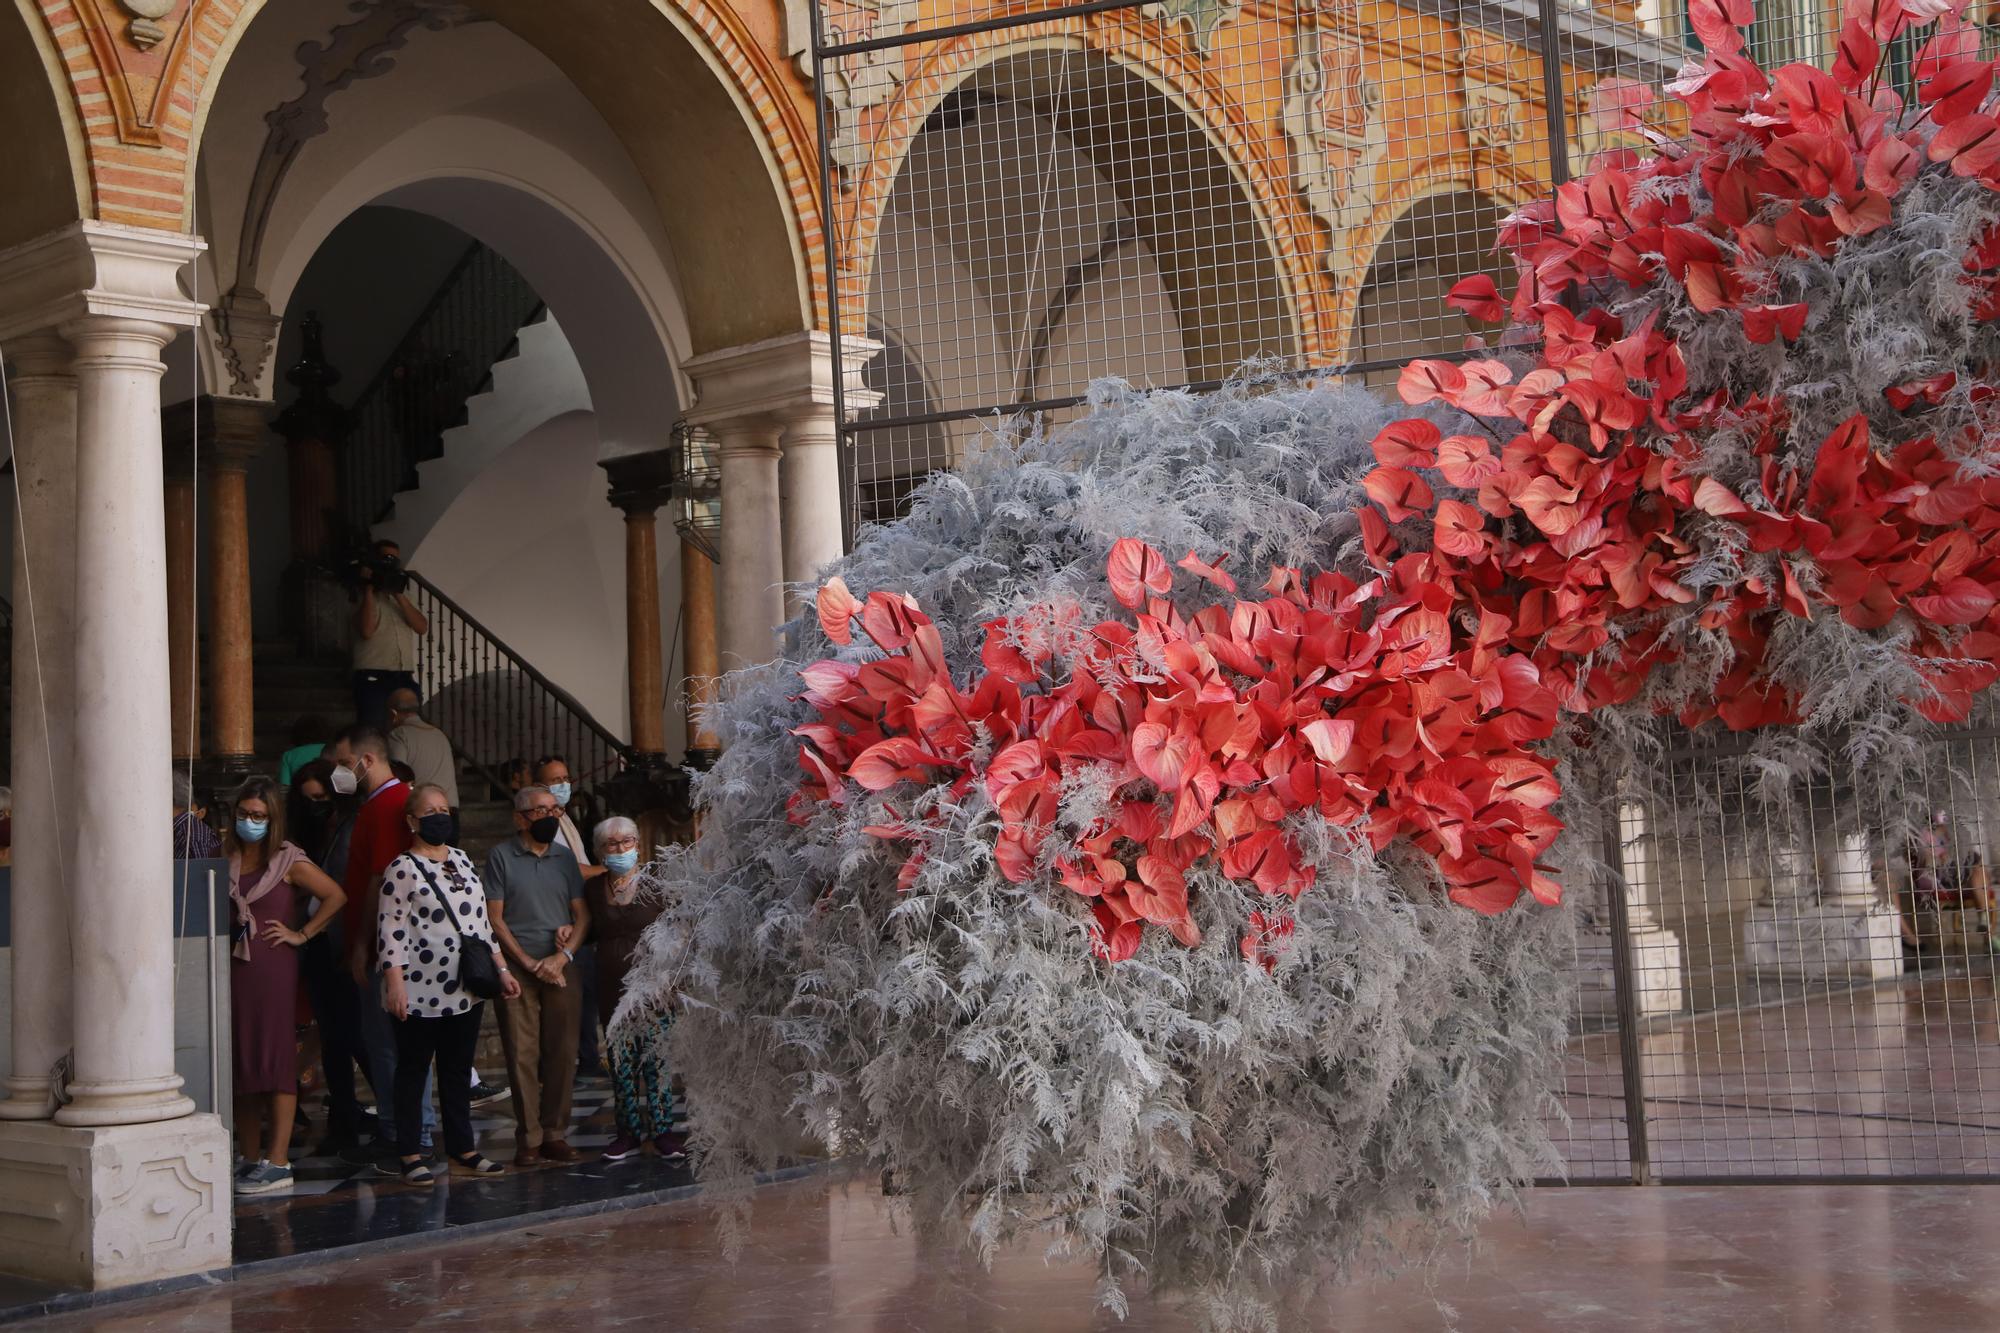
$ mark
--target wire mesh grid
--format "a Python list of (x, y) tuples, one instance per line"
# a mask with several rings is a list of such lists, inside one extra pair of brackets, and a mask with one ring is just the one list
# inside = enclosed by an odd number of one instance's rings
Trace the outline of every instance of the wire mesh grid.
[[(814, 53), (830, 224), (829, 306), (862, 370), (843, 431), (851, 521), (893, 519), (922, 478), (952, 464), (979, 432), (1068, 420), (1094, 380), (1111, 375), (1145, 387), (1210, 387), (1252, 359), (1297, 375), (1389, 379), (1409, 356), (1472, 353), (1492, 329), (1470, 324), (1442, 298), (1459, 279), (1484, 271), (1511, 289), (1495, 236), (1503, 216), (1611, 155), (1680, 128), (1661, 88), (1696, 51), (1682, 0), (1321, 0), (1316, 4), (1193, 0), (1006, 6), (969, 0), (821, 0)], [(1864, 803), (1836, 779), (1809, 793), (1783, 838), (1711, 742), (1683, 736), (1668, 784), (1623, 806), (1608, 859), (1626, 872), (1581, 906), (1571, 1049), (1555, 1132), (1572, 1182), (1989, 1176), (2000, 1174), (2000, 1006), (1987, 939), (1986, 867), (2000, 848), (2000, 731), (1990, 705), (1978, 724), (1939, 739), (1924, 787)], [(1837, 8), (1817, 0), (1762, 0), (1749, 45), (1765, 64), (1830, 58)], [(1919, 807), (1948, 821), (1911, 830)]]

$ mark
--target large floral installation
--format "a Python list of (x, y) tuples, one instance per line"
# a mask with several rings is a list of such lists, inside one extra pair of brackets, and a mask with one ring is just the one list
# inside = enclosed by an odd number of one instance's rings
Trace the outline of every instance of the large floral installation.
[[(1097, 1262), (1114, 1307), (1129, 1279), (1192, 1293), (1216, 1326), (1257, 1325), (1371, 1255), (1421, 1252), (1551, 1163), (1546, 1127), (1565, 1024), (1563, 884), (1597, 871), (1598, 815), (1618, 776), (1647, 775), (1655, 719), (1746, 733), (1763, 772), (1788, 777), (1832, 749), (1892, 777), (1928, 724), (1963, 717), (2000, 657), (2000, 480), (1994, 480), (2000, 255), (2000, 123), (1974, 29), (1936, 0), (1855, 0), (1832, 69), (1760, 69), (1744, 52), (1745, 0), (1694, 0), (1705, 59), (1669, 87), (1684, 134), (1602, 154), (1588, 174), (1508, 220), (1501, 239), (1519, 270), (1511, 297), (1476, 279), (1451, 299), (1504, 329), (1493, 352), (1410, 364), (1391, 404), (1359, 388), (1246, 382), (1205, 399), (1101, 387), (1086, 418), (1046, 437), (995, 441), (919, 492), (909, 518), (868, 533), (789, 628), (781, 660), (732, 679), (714, 719), (726, 753), (699, 789), (704, 835), (652, 869), (674, 908), (648, 940), (643, 986), (621, 1016), (667, 1006), (710, 1182), (727, 1188), (812, 1136), (888, 1175), (918, 1223), (969, 1236), (982, 1253), (1027, 1234)], [(1886, 79), (1887, 49), (1921, 24), (1907, 104)], [(1615, 112), (1646, 133), (1645, 98), (1623, 94)]]

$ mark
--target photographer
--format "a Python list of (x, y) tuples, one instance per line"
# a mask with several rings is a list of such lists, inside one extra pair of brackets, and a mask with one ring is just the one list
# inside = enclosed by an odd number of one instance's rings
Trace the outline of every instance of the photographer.
[(417, 637), (427, 631), (428, 622), (409, 597), (397, 542), (385, 540), (374, 543), (367, 556), (355, 562), (358, 593), (352, 663), (352, 683), (357, 720), (363, 725), (383, 729), (388, 725), (388, 700), (395, 690), (416, 688)]

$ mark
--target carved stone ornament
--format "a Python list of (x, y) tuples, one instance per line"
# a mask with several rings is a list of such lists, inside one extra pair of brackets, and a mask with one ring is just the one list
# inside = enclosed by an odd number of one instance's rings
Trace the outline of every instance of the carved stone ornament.
[(1354, 36), (1334, 30), (1307, 28), (1300, 30), (1298, 55), (1286, 73), (1283, 124), (1291, 145), (1293, 182), (1310, 210), (1337, 234), (1363, 222), (1372, 210), (1380, 192), (1380, 169), (1388, 151), (1388, 129), (1381, 87), (1365, 71), (1362, 45)]
[[(836, 164), (845, 170), (861, 165), (867, 155), (859, 136), (859, 112), (890, 101), (904, 81), (905, 48), (893, 47), (828, 58), (824, 67), (833, 131), (829, 152)], [(919, 18), (919, 0), (823, 0), (821, 10), (826, 27), (825, 44), (829, 46), (898, 36)], [(786, 53), (809, 86), (813, 80), (813, 35), (810, 0), (785, 0)]]
[(1508, 88), (1482, 83), (1468, 83), (1465, 88), (1463, 114), (1465, 132), (1472, 149), (1499, 152), (1511, 152), (1523, 143), (1526, 106), (1524, 99)]
[(168, 16), (176, 8), (177, 0), (120, 0), (121, 6), (135, 16), (128, 26), (127, 35), (130, 41), (141, 50), (147, 50), (166, 39), (168, 32), (156, 21)]
[(1235, 18), (1242, 8), (1242, 0), (1162, 0), (1142, 7), (1142, 12), (1148, 17), (1161, 22), (1170, 29), (1178, 25), (1186, 27), (1190, 41), (1205, 56), (1211, 51), (1214, 34), (1225, 23)]
[(216, 306), (213, 316), (223, 360), (232, 382), (232, 395), (254, 397), (258, 393), (264, 366), (276, 342), (282, 321), (272, 310), (265, 296), (259, 290), (239, 284), (228, 292)]

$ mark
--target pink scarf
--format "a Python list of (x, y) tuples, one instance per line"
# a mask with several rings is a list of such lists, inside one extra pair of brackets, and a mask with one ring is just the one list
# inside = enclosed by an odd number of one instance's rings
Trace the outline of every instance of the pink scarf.
[(230, 855), (230, 894), (239, 928), (232, 949), (232, 956), (239, 961), (251, 961), (250, 941), (257, 931), (257, 919), (250, 907), (280, 884), (286, 883), (289, 871), (303, 856), (301, 849), (286, 841), (271, 858), (258, 882), (250, 892), (244, 894), (242, 883), (242, 857), (240, 851)]

